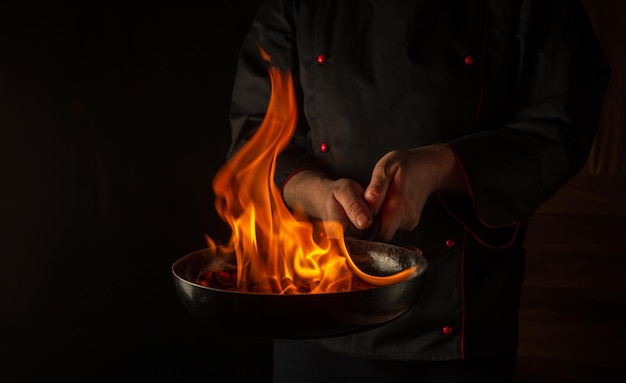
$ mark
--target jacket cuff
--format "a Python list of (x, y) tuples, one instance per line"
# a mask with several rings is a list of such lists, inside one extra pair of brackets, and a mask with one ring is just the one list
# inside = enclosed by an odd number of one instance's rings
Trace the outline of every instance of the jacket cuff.
[(514, 243), (519, 232), (521, 222), (513, 222), (497, 225), (492, 225), (486, 222), (481, 215), (476, 204), (471, 184), (464, 165), (456, 151), (452, 148), (457, 164), (461, 170), (468, 190), (468, 194), (454, 193), (447, 193), (437, 192), (435, 193), (445, 211), (462, 225), (467, 231), (471, 235), (482, 245), (494, 249), (502, 249), (508, 247)]
[(293, 176), (302, 171), (312, 169), (316, 169), (312, 166), (303, 166), (305, 167), (301, 167), (294, 170), (284, 178), (280, 184), (278, 184), (281, 194), (282, 194), (284, 188), (287, 183)]

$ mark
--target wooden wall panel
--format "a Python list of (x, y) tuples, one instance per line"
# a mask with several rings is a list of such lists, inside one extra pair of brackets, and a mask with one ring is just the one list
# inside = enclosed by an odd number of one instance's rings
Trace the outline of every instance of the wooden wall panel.
[(612, 73), (594, 145), (586, 166), (531, 218), (526, 243), (527, 259), (520, 311), (520, 345), (516, 383), (600, 383), (626, 382), (626, 375), (623, 366), (626, 362), (624, 322), (626, 318), (626, 248), (621, 240), (626, 234), (626, 120), (626, 50), (624, 42), (626, 35), (626, 0), (583, 0), (611, 67)]
[(582, 2), (588, 12), (590, 20), (603, 47), (612, 72), (608, 87), (595, 141), (587, 163), (578, 175), (568, 183), (549, 201), (540, 208), (537, 213), (560, 214), (571, 214), (626, 215), (626, 155), (624, 151), (626, 144), (626, 50), (624, 41), (626, 37), (626, 1), (618, 0), (583, 0)]
[(588, 12), (590, 20), (594, 27), (612, 70), (611, 80), (608, 87), (602, 116), (599, 125), (595, 143), (588, 161), (581, 175), (626, 176), (626, 156), (623, 149), (626, 145), (626, 72), (626, 50), (623, 45), (626, 37), (626, 2), (619, 0), (584, 0), (582, 2)]

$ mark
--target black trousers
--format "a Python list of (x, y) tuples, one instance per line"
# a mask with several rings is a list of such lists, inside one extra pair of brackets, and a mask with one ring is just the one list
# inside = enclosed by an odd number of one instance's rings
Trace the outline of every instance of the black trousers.
[(304, 341), (294, 340), (275, 340), (274, 345), (274, 383), (304, 383), (313, 382), (331, 383), (335, 382), (384, 383), (402, 382), (431, 383), (503, 383), (512, 382), (516, 359), (515, 355), (501, 355), (494, 359), (461, 360), (430, 362), (404, 361), (387, 361), (360, 359), (329, 352), (318, 345)]

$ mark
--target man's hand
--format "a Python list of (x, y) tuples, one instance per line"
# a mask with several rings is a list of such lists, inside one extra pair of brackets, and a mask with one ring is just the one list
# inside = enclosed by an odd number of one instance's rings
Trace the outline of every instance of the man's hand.
[[(372, 211), (363, 198), (364, 194), (363, 188), (357, 182), (347, 179), (332, 180), (317, 172), (309, 170), (303, 170), (290, 178), (283, 188), (283, 197), (286, 204), (289, 208), (303, 211), (310, 217), (319, 219), (326, 222), (331, 221), (339, 222), (345, 230), (353, 226), (360, 230), (369, 227), (372, 222)], [(334, 236), (334, 233), (326, 233), (330, 236)]]
[(376, 238), (383, 241), (390, 241), (397, 230), (413, 230), (419, 223), (422, 210), (430, 194), (436, 191), (444, 191), (467, 192), (467, 185), (451, 148), (441, 145), (433, 145), (407, 150), (389, 152), (378, 161), (373, 171), (370, 183), (364, 192), (362, 187), (355, 181), (347, 179), (332, 180), (315, 171), (305, 170), (296, 174), (288, 181), (283, 190), (283, 197), (288, 207), (301, 210), (309, 216), (326, 222), (331, 221), (340, 222), (345, 231), (353, 227), (360, 231), (366, 229), (372, 224), (374, 215), (379, 215), (380, 222)]
[(459, 165), (456, 160), (454, 153), (449, 147), (442, 145), (432, 145), (408, 150), (390, 152), (381, 158), (375, 166), (370, 183), (365, 191), (364, 198), (374, 213), (380, 215), (380, 225), (378, 236), (383, 241), (390, 241), (397, 230), (413, 230), (419, 223), (423, 207), (431, 193), (438, 191), (446, 191), (467, 192), (467, 186)]

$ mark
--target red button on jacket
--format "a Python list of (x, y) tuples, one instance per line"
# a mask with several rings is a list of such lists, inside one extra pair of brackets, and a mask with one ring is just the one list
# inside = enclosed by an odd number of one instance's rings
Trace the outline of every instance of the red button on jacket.
[(448, 239), (445, 241), (445, 245), (447, 248), (451, 248), (455, 246), (455, 241), (452, 239)]

